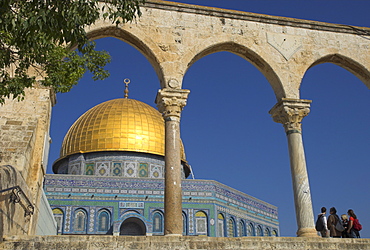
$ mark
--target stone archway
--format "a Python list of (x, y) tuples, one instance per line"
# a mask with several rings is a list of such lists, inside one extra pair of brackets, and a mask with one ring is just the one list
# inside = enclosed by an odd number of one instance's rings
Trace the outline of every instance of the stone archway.
[[(173, 100), (182, 94), (183, 98), (176, 103), (168, 105), (171, 96), (168, 92), (163, 95), (167, 113), (173, 116), (167, 119), (176, 122), (180, 119), (173, 114), (181, 114), (181, 109), (186, 103), (187, 95), (186, 91), (181, 92), (183, 77), (192, 62), (208, 54), (220, 51), (229, 51), (250, 60), (269, 80), (272, 85), (279, 102), (275, 108), (277, 121), (283, 123), (287, 128), (287, 135), (295, 134), (297, 139), (291, 139), (290, 149), (300, 153), (293, 156), (291, 166), (303, 158), (304, 154), (300, 128), (302, 119), (309, 111), (309, 104), (306, 100), (300, 101), (300, 84), (306, 70), (319, 63), (330, 62), (341, 66), (353, 73), (369, 86), (370, 80), (369, 28), (364, 28), (279, 17), (175, 3), (164, 1), (149, 1), (143, 8), (143, 16), (131, 23), (115, 26), (103, 19), (85, 30), (91, 39), (109, 36), (118, 38), (132, 45), (145, 55), (152, 64), (159, 77), (162, 89), (171, 89)], [(28, 134), (16, 138), (32, 138), (29, 142), (15, 141), (20, 145), (14, 152), (14, 139), (10, 139), (0, 150), (3, 155), (1, 164), (16, 166), (17, 175), (22, 176), (15, 181), (14, 186), (21, 186), (26, 195), (37, 206), (30, 220), (24, 220), (23, 216), (6, 215), (12, 220), (6, 223), (17, 223), (23, 229), (22, 234), (34, 234), (36, 229), (43, 176), (45, 171), (44, 166), (48, 148), (51, 107), (55, 104), (55, 97), (51, 90), (44, 88), (26, 89), (26, 98), (22, 103), (8, 102), (2, 107), (1, 113), (3, 124), (10, 124), (15, 129), (1, 130), (3, 138), (12, 138), (14, 131), (21, 131)], [(302, 213), (301, 207), (305, 207), (308, 211), (312, 211), (312, 205), (303, 205), (295, 210), (303, 217), (297, 217), (300, 235), (311, 235), (302, 232), (309, 229), (316, 237), (312, 212)], [(137, 232), (142, 234), (146, 232), (142, 221), (133, 219), (125, 222), (120, 226), (124, 229), (130, 225), (139, 225)], [(309, 189), (305, 188), (295, 188), (297, 196), (309, 194)], [(168, 158), (177, 164), (181, 161), (171, 156), (178, 155), (174, 149)], [(177, 224), (181, 225), (181, 208), (177, 210)], [(182, 235), (182, 227), (177, 227), (174, 234)], [(300, 168), (306, 170), (305, 161)], [(181, 198), (181, 188), (177, 193)], [(311, 198), (301, 198), (310, 202)], [(165, 134), (170, 135), (174, 130)], [(16, 159), (26, 159), (21, 161)]]
[(146, 227), (143, 221), (137, 218), (133, 217), (126, 219), (121, 225), (120, 230), (120, 234), (118, 235), (127, 236), (141, 236), (146, 235)]

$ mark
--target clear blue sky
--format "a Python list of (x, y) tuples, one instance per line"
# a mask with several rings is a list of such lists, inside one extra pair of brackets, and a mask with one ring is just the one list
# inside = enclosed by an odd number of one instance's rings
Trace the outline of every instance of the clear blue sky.
[[(263, 75), (247, 61), (233, 54), (226, 52), (220, 52), (203, 58), (196, 62), (185, 75), (183, 88), (191, 90), (187, 105), (184, 109), (181, 124), (181, 136), (184, 143), (188, 161), (192, 165), (196, 179), (213, 179), (274, 205), (279, 209), (280, 230), (282, 236), (294, 236), (297, 229), (295, 214), (286, 136), (282, 125), (274, 122), (268, 113), (276, 102), (272, 89)], [(303, 137), (315, 217), (319, 212), (321, 206), (336, 207), (339, 214), (345, 213), (349, 208), (353, 208), (363, 226), (362, 237), (370, 237), (370, 166), (369, 162), (370, 142), (370, 90), (356, 77), (344, 69), (332, 64), (322, 64), (309, 69), (303, 80), (301, 88), (301, 99), (312, 99), (311, 112), (303, 121)], [(131, 78), (129, 98), (137, 99), (155, 107), (154, 100), (160, 85), (153, 68), (142, 54), (124, 42), (110, 38), (97, 40), (98, 49), (108, 50), (112, 57), (112, 62), (108, 67), (112, 76), (106, 80), (94, 82), (89, 74), (69, 93), (57, 95), (58, 104), (53, 109), (51, 132), (52, 142), (49, 159), (49, 174), (52, 162), (58, 158), (62, 140), (68, 129), (76, 119), (90, 108), (100, 103), (111, 99), (123, 97), (123, 78)], [(370, 27), (370, 1), (364, 0), (337, 1), (331, 0), (310, 1), (248, 0), (199, 0), (195, 1), (185, 0), (181, 2), (266, 14), (352, 25)]]

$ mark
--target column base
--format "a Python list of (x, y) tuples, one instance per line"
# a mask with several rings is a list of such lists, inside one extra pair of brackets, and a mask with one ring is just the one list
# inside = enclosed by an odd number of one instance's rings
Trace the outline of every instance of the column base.
[(317, 233), (316, 229), (314, 228), (302, 228), (297, 231), (297, 237), (320, 237)]

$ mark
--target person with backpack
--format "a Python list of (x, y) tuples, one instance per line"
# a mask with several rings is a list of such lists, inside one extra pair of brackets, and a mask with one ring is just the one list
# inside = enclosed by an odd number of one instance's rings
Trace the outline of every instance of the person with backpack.
[(362, 228), (362, 226), (357, 218), (357, 217), (352, 209), (349, 209), (347, 213), (348, 213), (349, 217), (350, 215), (349, 222), (347, 232), (350, 238), (360, 238), (360, 236), (359, 232)]
[(318, 216), (315, 227), (318, 232), (320, 232), (322, 238), (323, 237), (328, 237), (328, 232), (326, 216), (326, 208), (324, 207), (321, 208), (321, 212)]
[(344, 231), (344, 228), (341, 221), (336, 213), (337, 211), (334, 206), (333, 208), (330, 208), (330, 214), (328, 218), (327, 225), (327, 226), (330, 231), (330, 237), (336, 238), (340, 238), (342, 234), (342, 231)]

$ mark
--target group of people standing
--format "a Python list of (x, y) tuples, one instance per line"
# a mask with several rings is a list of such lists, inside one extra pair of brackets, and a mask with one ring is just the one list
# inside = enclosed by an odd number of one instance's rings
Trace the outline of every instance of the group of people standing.
[(360, 238), (359, 232), (362, 228), (362, 227), (357, 218), (357, 217), (352, 209), (349, 209), (347, 213), (348, 215), (342, 213), (341, 218), (337, 215), (337, 211), (334, 207), (330, 208), (330, 214), (328, 218), (326, 218), (326, 208), (322, 206), (321, 212), (318, 216), (316, 223), (316, 230), (320, 233), (322, 237), (346, 238)]

